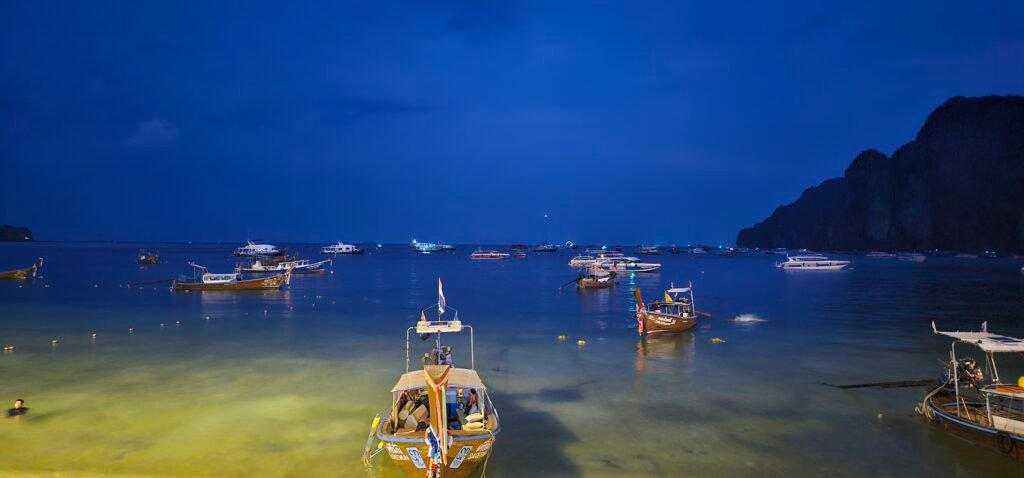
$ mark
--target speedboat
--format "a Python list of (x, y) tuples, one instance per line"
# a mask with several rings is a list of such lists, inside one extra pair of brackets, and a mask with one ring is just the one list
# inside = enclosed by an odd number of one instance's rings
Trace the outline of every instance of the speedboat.
[(192, 290), (209, 291), (224, 291), (257, 290), (278, 289), (290, 282), (291, 270), (287, 270), (282, 274), (269, 277), (250, 279), (243, 279), (241, 273), (237, 271), (232, 273), (209, 273), (206, 267), (193, 263), (188, 264), (194, 269), (192, 278), (181, 277), (172, 282), (171, 289), (177, 291), (188, 291)]
[[(461, 322), (456, 311), (439, 300), (437, 321), (427, 321), (425, 308), (415, 326), (407, 328), (405, 370), (391, 390), (392, 403), (387, 410), (373, 419), (363, 456), (363, 464), (371, 471), (373, 465), (370, 460), (377, 454), (385, 452), (405, 477), (455, 477), (484, 476), (488, 459), (501, 428), (500, 418), (485, 385), (475, 368), (472, 327)], [(468, 368), (456, 367), (451, 346), (442, 344), (442, 338), (469, 330)], [(413, 358), (409, 351), (419, 340), (412, 341), (413, 333), (418, 337), (434, 337), (432, 350), (423, 356), (421, 369), (412, 369)], [(441, 321), (441, 314), (449, 310), (456, 312), (451, 321)]]
[(656, 245), (640, 245), (635, 249), (635, 254), (640, 255), (660, 255), (661, 253)]
[(697, 313), (694, 307), (692, 284), (684, 288), (672, 287), (664, 292), (664, 301), (656, 301), (649, 305), (645, 305), (640, 289), (636, 286), (633, 290), (636, 301), (636, 318), (638, 322), (638, 333), (643, 336), (648, 336), (676, 332), (683, 332), (694, 328), (697, 324)]
[(572, 258), (568, 263), (569, 266), (574, 267), (586, 267), (596, 263), (598, 261), (595, 257), (588, 255), (579, 255)]
[[(1024, 354), (1024, 339), (994, 334), (987, 331), (987, 324), (983, 323), (980, 332), (939, 331), (932, 321), (933, 333), (954, 338), (939, 386), (928, 392), (916, 411), (941, 429), (972, 443), (1000, 452), (1009, 458), (1024, 462), (1024, 376), (1015, 383), (1002, 383), (995, 359), (998, 353), (1003, 357)], [(964, 353), (963, 347), (977, 348), (983, 354), (985, 363), (983, 367), (971, 356)]]
[(247, 241), (247, 245), (237, 248), (232, 255), (245, 257), (264, 256), (271, 256), (283, 254), (283, 251), (278, 250), (274, 245), (266, 244), (259, 244), (252, 241)]
[(639, 259), (635, 257), (615, 257), (617, 258), (600, 259), (597, 264), (606, 270), (614, 271), (620, 273), (646, 273), (655, 271), (661, 268), (661, 263), (653, 263), (639, 262)]
[(474, 252), (469, 257), (474, 260), (497, 260), (506, 259), (510, 257), (511, 254), (492, 250), (485, 251), (479, 250)]
[(364, 253), (364, 250), (354, 245), (341, 242), (329, 246), (321, 247), (321, 254), (326, 255), (360, 255)]
[(838, 270), (847, 267), (851, 261), (833, 260), (821, 255), (799, 255), (797, 256), (787, 256), (786, 262), (777, 262), (776, 267), (781, 269), (790, 270)]
[(444, 250), (443, 246), (441, 244), (433, 243), (429, 243), (419, 242), (414, 239), (410, 242), (410, 247), (414, 249), (415, 251), (420, 253), (427, 254)]

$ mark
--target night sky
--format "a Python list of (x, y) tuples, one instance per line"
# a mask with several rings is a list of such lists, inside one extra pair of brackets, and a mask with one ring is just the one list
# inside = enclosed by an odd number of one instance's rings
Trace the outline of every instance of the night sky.
[(0, 222), (32, 227), (38, 239), (243, 241), (248, 237), (284, 242), (444, 240), (459, 243), (530, 242), (732, 244), (739, 228), (755, 223), (821, 180), (840, 175), (858, 151), (873, 147), (887, 154), (913, 137), (929, 112), (952, 95), (1024, 94), (1024, 2), (850, 2), (828, 7), (819, 2), (515, 2), (511, 1), (299, 3), (283, 2), (3, 2), (0, 10)]

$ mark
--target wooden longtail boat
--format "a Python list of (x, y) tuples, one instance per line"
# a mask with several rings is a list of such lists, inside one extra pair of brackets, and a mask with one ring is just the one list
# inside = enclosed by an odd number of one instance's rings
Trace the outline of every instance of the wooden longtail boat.
[(138, 257), (138, 263), (146, 265), (154, 265), (159, 263), (160, 254), (159, 251), (152, 253), (144, 249), (140, 249)]
[(172, 282), (172, 290), (179, 291), (189, 291), (193, 290), (204, 291), (231, 291), (254, 290), (266, 290), (279, 289), (285, 284), (290, 283), (291, 271), (287, 271), (283, 274), (267, 277), (252, 279), (242, 279), (241, 274), (237, 272), (224, 274), (209, 273), (206, 267), (197, 264), (189, 263), (193, 268), (193, 275), (192, 279), (180, 278)]
[[(451, 321), (426, 321), (425, 309), (415, 327), (408, 327), (406, 337), (406, 371), (392, 389), (392, 404), (389, 410), (375, 418), (364, 454), (364, 465), (372, 467), (370, 458), (384, 451), (404, 475), (412, 477), (457, 477), (482, 476), (500, 428), (500, 419), (484, 384), (475, 370), (472, 327), (461, 322), (456, 311)], [(442, 334), (468, 331), (470, 340), (469, 368), (454, 367), (450, 346), (441, 346)], [(435, 335), (434, 349), (425, 356), (422, 370), (410, 370), (410, 336), (414, 332), (420, 337)], [(437, 309), (445, 312), (443, 298)]]
[(0, 272), (0, 280), (9, 280), (26, 279), (30, 277), (35, 277), (39, 268), (41, 268), (43, 264), (43, 258), (40, 257), (35, 264), (30, 267), (26, 268)]
[[(954, 338), (942, 385), (928, 393), (915, 410), (947, 432), (980, 446), (995, 450), (1014, 460), (1024, 462), (1024, 377), (1020, 378), (1016, 385), (1001, 382), (995, 360), (996, 353), (1024, 353), (1024, 339), (1010, 337), (989, 333), (984, 322), (980, 332), (949, 332), (937, 330), (933, 321), (932, 332)], [(975, 359), (958, 354), (957, 344), (971, 345), (985, 354), (985, 367), (979, 367)], [(990, 374), (987, 378), (982, 370)]]
[(589, 289), (608, 288), (614, 286), (616, 282), (616, 273), (613, 271), (608, 271), (604, 270), (596, 264), (589, 267), (586, 272), (580, 272), (578, 277), (576, 283), (578, 289)]
[(692, 284), (685, 288), (677, 288), (673, 287), (665, 291), (664, 301), (656, 301), (649, 306), (645, 306), (639, 287), (633, 289), (636, 302), (636, 316), (638, 323), (638, 333), (643, 336), (648, 336), (666, 333), (681, 332), (694, 328), (697, 324), (697, 314), (694, 307)]

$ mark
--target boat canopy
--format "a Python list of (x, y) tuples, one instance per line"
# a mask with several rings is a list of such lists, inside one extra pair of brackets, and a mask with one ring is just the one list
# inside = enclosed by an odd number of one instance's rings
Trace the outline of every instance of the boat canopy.
[(934, 333), (947, 336), (955, 339), (973, 344), (985, 352), (1019, 352), (1024, 353), (1024, 339), (1017, 338), (1000, 335), (987, 332), (987, 322), (983, 323), (981, 332), (938, 331), (933, 320), (932, 325)]
[[(450, 368), (448, 382), (449, 386), (464, 388), (471, 388), (479, 390), (485, 390), (486, 388), (476, 371), (471, 369), (455, 368)], [(426, 387), (424, 370), (415, 370), (402, 375), (392, 390), (393, 393), (408, 390), (421, 389)]]
[(671, 288), (665, 291), (668, 293), (673, 294), (686, 293), (690, 292), (691, 288), (689, 287), (685, 287), (687, 288)]
[(461, 321), (457, 319), (450, 321), (418, 321), (416, 327), (417, 334), (444, 333), (460, 332), (463, 327)]

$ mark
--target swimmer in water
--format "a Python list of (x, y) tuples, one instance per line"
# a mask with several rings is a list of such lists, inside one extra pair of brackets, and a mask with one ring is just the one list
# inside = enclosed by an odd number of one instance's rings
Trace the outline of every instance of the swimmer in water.
[(14, 408), (8, 409), (7, 414), (8, 418), (18, 418), (26, 413), (29, 409), (24, 406), (24, 400), (19, 398), (14, 403)]

